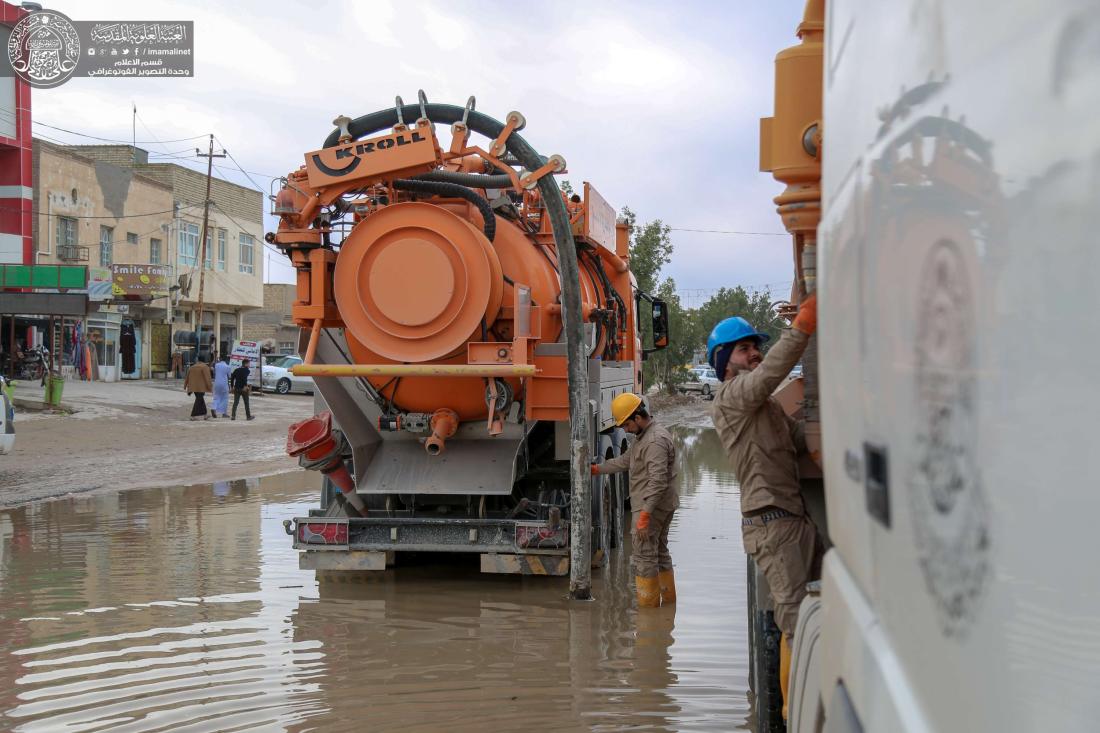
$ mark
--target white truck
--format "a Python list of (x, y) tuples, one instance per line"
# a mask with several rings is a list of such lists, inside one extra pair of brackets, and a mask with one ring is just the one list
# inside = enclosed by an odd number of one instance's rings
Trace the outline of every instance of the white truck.
[[(1092, 221), (1100, 205), (1100, 9), (1095, 2), (913, 3), (831, 0), (809, 3), (802, 36), (825, 35), (819, 73), (823, 116), (805, 140), (808, 156), (821, 144), (821, 218), (803, 274), (820, 299), (817, 353), (806, 365), (804, 411), (819, 416), (823, 481), (807, 478), (810, 508), (824, 498), (818, 520), (830, 543), (820, 583), (802, 607), (793, 653), (788, 729), (794, 731), (1094, 731), (1100, 724), (1100, 573), (1096, 568), (1099, 458), (1092, 448), (1092, 420), (1100, 410), (1100, 392), (1088, 381), (1085, 366), (1097, 360), (1100, 256)], [(764, 669), (773, 658), (757, 615), (767, 612), (766, 586), (754, 582), (755, 685), (766, 700)], [(782, 730), (774, 704), (760, 716), (758, 730)]]

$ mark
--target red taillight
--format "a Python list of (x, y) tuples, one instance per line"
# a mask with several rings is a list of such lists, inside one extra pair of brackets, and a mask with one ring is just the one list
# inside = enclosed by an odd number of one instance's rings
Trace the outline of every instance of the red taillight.
[(302, 544), (329, 545), (347, 545), (349, 540), (348, 522), (333, 521), (331, 522), (317, 522), (299, 523), (298, 528), (298, 541)]

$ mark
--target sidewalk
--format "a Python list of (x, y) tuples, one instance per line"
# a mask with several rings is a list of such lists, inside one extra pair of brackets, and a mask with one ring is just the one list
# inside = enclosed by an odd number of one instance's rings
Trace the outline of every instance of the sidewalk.
[[(300, 395), (253, 395), (251, 403), (256, 420), (246, 422), (242, 403), (236, 420), (190, 421), (191, 398), (184, 393), (181, 380), (142, 380), (112, 383), (65, 381), (62, 403), (71, 413), (16, 409), (16, 447), (11, 455), (0, 456), (0, 507), (73, 492), (106, 491), (246, 478), (296, 469), (298, 463), (285, 455), (286, 427), (313, 414), (313, 397)], [(15, 399), (44, 400), (44, 388), (26, 380), (15, 387)]]

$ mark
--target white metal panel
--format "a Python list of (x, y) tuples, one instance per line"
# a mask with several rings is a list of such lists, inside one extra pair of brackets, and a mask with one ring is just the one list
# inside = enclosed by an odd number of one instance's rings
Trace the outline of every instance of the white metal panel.
[(0, 264), (23, 264), (23, 239), (21, 235), (4, 233), (0, 233)]
[[(1094, 62), (1100, 10), (1086, 2), (1029, 3), (912, 2), (907, 5), (840, 0), (829, 3), (826, 60), (824, 199), (821, 258), (823, 402), (830, 531), (851, 579), (845, 592), (865, 594), (871, 622), (838, 619), (845, 604), (831, 606), (825, 631), (881, 635), (913, 700), (935, 731), (1090, 730), (1100, 715), (1100, 575), (1094, 559), (1100, 461), (1091, 436), (1100, 396), (1090, 377), (1100, 352), (1094, 320), (1100, 309), (1100, 257), (1093, 226), (1100, 193), (1100, 66)], [(847, 474), (867, 465), (845, 460), (849, 451), (860, 454), (864, 441), (884, 446), (889, 462), (890, 527), (858, 518), (863, 486)], [(837, 653), (825, 656), (825, 677), (843, 678), (866, 725), (898, 689), (858, 677), (885, 673)], [(843, 333), (856, 323), (862, 335), (859, 344)]]

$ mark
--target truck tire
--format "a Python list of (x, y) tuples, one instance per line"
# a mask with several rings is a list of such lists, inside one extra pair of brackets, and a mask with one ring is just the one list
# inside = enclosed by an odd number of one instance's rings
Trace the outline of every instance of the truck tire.
[(781, 633), (774, 621), (773, 611), (760, 608), (756, 590), (756, 574), (758, 570), (752, 558), (748, 557), (747, 579), (748, 597), (749, 682), (754, 698), (754, 732), (759, 733), (786, 733), (786, 724), (782, 716), (782, 695), (779, 680), (779, 672)]

